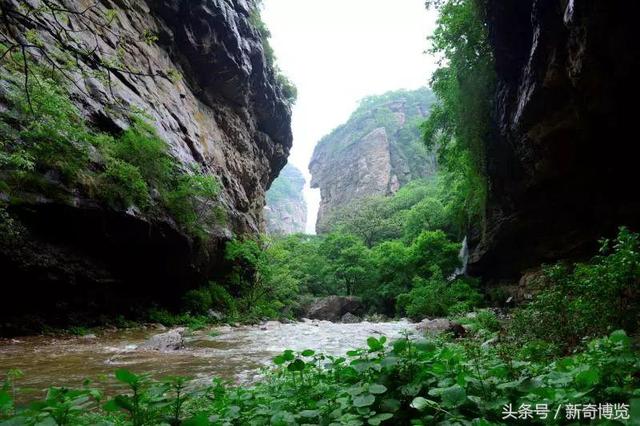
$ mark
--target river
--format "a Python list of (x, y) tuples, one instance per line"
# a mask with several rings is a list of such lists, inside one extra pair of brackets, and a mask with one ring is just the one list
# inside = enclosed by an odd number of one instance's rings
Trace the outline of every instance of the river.
[(94, 336), (74, 337), (58, 337), (36, 336), (0, 340), (0, 379), (10, 369), (16, 368), (24, 371), (24, 376), (18, 380), (17, 386), (22, 389), (31, 389), (35, 395), (50, 386), (80, 387), (85, 379), (100, 383), (99, 387), (108, 390), (114, 388), (113, 373), (116, 369), (125, 368), (138, 373), (147, 372), (155, 379), (171, 375), (185, 376), (207, 384), (214, 376), (239, 384), (249, 384), (259, 378), (261, 368), (270, 365), (272, 357), (287, 349), (300, 350), (309, 349), (333, 355), (342, 355), (348, 350), (359, 347), (366, 347), (366, 339), (370, 336), (385, 336), (390, 340), (400, 337), (405, 331), (415, 332), (415, 324), (405, 321), (346, 324), (306, 320), (302, 322), (286, 324), (271, 321), (262, 325), (232, 327), (228, 326), (214, 327), (196, 332), (186, 338), (184, 349), (164, 352), (140, 350), (138, 346), (152, 336), (161, 332), (156, 327), (101, 331)]

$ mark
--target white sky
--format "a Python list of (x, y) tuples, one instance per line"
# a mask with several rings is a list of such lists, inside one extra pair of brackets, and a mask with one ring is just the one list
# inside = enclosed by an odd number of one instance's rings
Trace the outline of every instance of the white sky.
[(261, 16), (272, 33), (271, 44), (275, 51), (278, 65), (298, 87), (298, 99), (293, 109), (293, 129), (294, 141), (289, 161), (303, 172), (307, 180), (305, 192), (309, 213), (306, 232), (314, 233), (320, 191), (308, 189), (310, 176), (307, 168), (315, 145), (321, 138), (346, 120), (363, 97), (403, 88), (412, 89), (427, 85), (431, 74), (436, 68), (435, 59), (423, 53), (428, 47), (427, 37), (435, 27), (436, 12), (425, 10), (424, 0), (265, 0)]

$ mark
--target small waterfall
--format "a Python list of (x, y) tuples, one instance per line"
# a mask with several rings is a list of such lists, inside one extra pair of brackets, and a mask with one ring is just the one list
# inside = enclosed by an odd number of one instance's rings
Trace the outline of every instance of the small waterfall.
[(453, 280), (459, 276), (466, 274), (469, 255), (469, 253), (467, 241), (467, 237), (465, 236), (462, 242), (462, 246), (458, 255), (461, 265), (455, 269), (454, 273), (450, 276), (449, 280)]

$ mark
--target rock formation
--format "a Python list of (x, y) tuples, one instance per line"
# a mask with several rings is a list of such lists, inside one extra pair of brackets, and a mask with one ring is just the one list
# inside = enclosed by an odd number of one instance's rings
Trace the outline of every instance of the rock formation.
[[(181, 1), (165, 0), (98, 0), (95, 7), (87, 8), (84, 1), (63, 0), (64, 7), (83, 11), (98, 22), (106, 13), (114, 16), (108, 28), (97, 26), (89, 31), (72, 32), (78, 41), (92, 48), (92, 60), (107, 63), (116, 60), (139, 73), (112, 72), (110, 85), (105, 79), (96, 78), (90, 63), (81, 61), (70, 71), (74, 84), (70, 84), (71, 96), (85, 118), (102, 131), (117, 134), (128, 126), (125, 110), (143, 111), (169, 146), (171, 155), (186, 169), (196, 164), (203, 170), (216, 176), (222, 185), (221, 201), (228, 219), (211, 229), (207, 245), (203, 247), (175, 226), (169, 218), (150, 218), (133, 211), (119, 211), (107, 208), (71, 188), (64, 188), (70, 195), (67, 202), (52, 201), (44, 194), (36, 194), (10, 206), (9, 213), (27, 229), (30, 241), (21, 247), (0, 251), (3, 288), (14, 291), (13, 303), (4, 305), (0, 318), (29, 311), (41, 314), (63, 315), (72, 310), (97, 312), (102, 309), (122, 309), (123, 303), (134, 309), (133, 300), (171, 304), (180, 299), (176, 295), (222, 272), (224, 268), (222, 248), (232, 234), (256, 233), (262, 229), (265, 192), (285, 164), (292, 141), (289, 103), (265, 54), (263, 37), (254, 24), (255, 6), (250, 1), (200, 0)], [(42, 27), (30, 28), (27, 22), (2, 30), (11, 33), (35, 32), (47, 49), (56, 50), (45, 28), (59, 17), (48, 16)], [(69, 13), (66, 25), (72, 30), (79, 30), (78, 16)], [(22, 0), (2, 1), (2, 10), (21, 7)], [(0, 95), (0, 111), (7, 111), (5, 99)]]
[(640, 50), (637, 46), (637, 18), (640, 7), (639, 2), (525, 1), (487, 0), (487, 22), (496, 63), (498, 83), (495, 98), (495, 133), (487, 147), (489, 194), (484, 233), (478, 232), (472, 235), (469, 271), (487, 278), (515, 278), (529, 267), (564, 258), (578, 258), (595, 253), (598, 238), (614, 235), (617, 226), (626, 225), (638, 230), (640, 223), (640, 199), (638, 195), (637, 149), (635, 142), (637, 107), (640, 91), (635, 72), (640, 66)]
[(435, 157), (426, 151), (422, 143), (418, 126), (423, 121), (435, 99), (432, 93), (426, 88), (415, 91), (405, 91), (391, 92), (381, 96), (375, 96), (364, 99), (348, 121), (323, 138), (316, 146), (309, 166), (312, 176), (311, 188), (320, 188), (321, 200), (316, 227), (318, 232), (324, 232), (327, 228), (327, 221), (332, 211), (353, 201), (370, 196), (392, 194), (400, 187), (412, 180), (431, 175), (436, 171)]
[(275, 235), (284, 235), (304, 232), (306, 227), (307, 209), (303, 194), (303, 190), (305, 183), (305, 179), (302, 173), (295, 166), (288, 164), (273, 183), (266, 196), (267, 204), (265, 208), (266, 223), (267, 233)]

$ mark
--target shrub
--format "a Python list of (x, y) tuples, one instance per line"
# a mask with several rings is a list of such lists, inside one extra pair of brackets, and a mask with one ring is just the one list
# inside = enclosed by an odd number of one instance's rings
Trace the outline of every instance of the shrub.
[(203, 288), (195, 289), (188, 291), (183, 297), (183, 305), (186, 310), (193, 313), (201, 314), (206, 313), (208, 309), (212, 308), (212, 298), (208, 288), (204, 287)]
[(109, 159), (105, 172), (99, 176), (97, 191), (99, 197), (114, 208), (126, 208), (132, 205), (135, 205), (143, 209), (148, 208), (150, 204), (149, 189), (138, 168), (126, 162), (116, 159)]
[(541, 340), (550, 342), (567, 351), (581, 344), (585, 338), (605, 335), (614, 329), (622, 328), (630, 332), (638, 331), (640, 318), (640, 245), (639, 236), (622, 227), (614, 242), (603, 240), (600, 254), (587, 263), (578, 263), (572, 268), (559, 264), (546, 268), (541, 290), (529, 304), (516, 312), (512, 328), (512, 334), (521, 340)]
[(201, 288), (190, 290), (183, 296), (183, 305), (185, 309), (194, 314), (205, 314), (210, 309), (226, 312), (232, 315), (236, 314), (236, 301), (225, 288), (218, 284), (212, 282)]
[(166, 193), (165, 197), (165, 201), (167, 208), (171, 213), (175, 220), (193, 233), (201, 233), (203, 224), (220, 221), (214, 206), (217, 201), (220, 190), (220, 185), (214, 176), (197, 173), (195, 174), (186, 174), (182, 175), (177, 179), (177, 183), (174, 188)]
[(173, 185), (176, 166), (175, 161), (169, 156), (167, 143), (159, 137), (154, 128), (140, 117), (134, 115), (132, 125), (118, 139), (111, 139), (113, 145), (105, 147), (108, 154), (137, 168), (140, 174), (150, 187), (154, 187), (162, 191)]
[(413, 283), (413, 288), (407, 293), (399, 295), (397, 301), (397, 308), (400, 312), (404, 312), (407, 316), (415, 320), (420, 320), (426, 317), (443, 317), (449, 314), (466, 312), (471, 310), (481, 302), (482, 298), (476, 289), (467, 281), (460, 279), (448, 283), (438, 269), (434, 268), (432, 276), (427, 279), (416, 277)]

